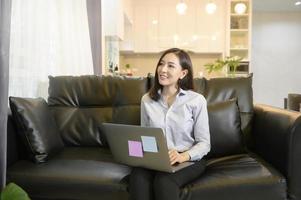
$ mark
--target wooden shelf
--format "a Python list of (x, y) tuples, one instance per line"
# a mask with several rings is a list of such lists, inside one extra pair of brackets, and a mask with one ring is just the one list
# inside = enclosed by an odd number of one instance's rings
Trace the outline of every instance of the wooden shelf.
[(246, 47), (242, 47), (244, 48), (230, 48), (230, 51), (248, 51), (248, 48)]
[(233, 0), (231, 1), (237, 3), (241, 2), (245, 3), (249, 3), (249, 0)]
[(239, 33), (244, 33), (250, 31), (247, 29), (230, 29), (230, 31), (236, 33), (234, 32)]
[[(229, 0), (228, 7), (229, 11), (228, 9), (229, 16), (228, 14), (229, 20), (228, 28), (229, 26), (228, 32), (228, 36), (229, 40), (227, 54), (230, 56), (238, 56), (243, 58), (243, 61), (249, 61), (250, 55), (250, 51), (251, 43), (250, 45), (251, 29), (250, 25), (251, 19), (251, 14), (252, 0)], [(234, 8), (237, 3), (244, 3), (247, 7), (245, 13), (241, 14), (239, 14), (235, 13)]]
[(248, 14), (241, 14), (231, 13), (231, 17), (247, 17), (250, 15)]

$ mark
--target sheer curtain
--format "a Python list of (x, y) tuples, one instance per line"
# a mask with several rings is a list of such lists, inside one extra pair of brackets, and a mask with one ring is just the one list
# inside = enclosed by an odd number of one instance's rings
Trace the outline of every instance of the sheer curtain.
[(8, 87), (9, 60), (9, 48), (10, 26), (11, 2), (11, 0), (0, 0), (0, 192), (5, 185), (6, 181), (6, 165), (7, 143), (7, 121)]
[(9, 96), (32, 97), (36, 97), (40, 96), (46, 98), (48, 91), (48, 75), (80, 75), (93, 74), (93, 65), (90, 42), (86, 0), (49, 0), (45, 1), (37, 0), (12, 0), (11, 25), (10, 48), (10, 61)]

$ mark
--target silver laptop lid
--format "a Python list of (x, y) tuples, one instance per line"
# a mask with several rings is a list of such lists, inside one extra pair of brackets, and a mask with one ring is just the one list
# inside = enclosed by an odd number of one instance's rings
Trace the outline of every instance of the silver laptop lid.
[(109, 145), (112, 153), (116, 161), (125, 164), (132, 166), (139, 167), (143, 167), (160, 171), (170, 172), (174, 172), (194, 163), (191, 162), (186, 162), (178, 165), (172, 166), (170, 165), (170, 161), (168, 153), (168, 149), (164, 135), (162, 129), (158, 128), (136, 126), (134, 125), (128, 125), (107, 123), (103, 123), (102, 128), (104, 131)]
[(111, 151), (116, 161), (122, 163), (132, 166), (141, 167), (158, 170), (162, 171), (171, 172), (171, 166), (169, 162), (168, 150), (165, 138), (161, 129), (159, 128), (144, 127), (131, 125), (123, 125), (119, 124), (103, 123), (102, 127), (105, 133), (107, 141), (109, 145)]

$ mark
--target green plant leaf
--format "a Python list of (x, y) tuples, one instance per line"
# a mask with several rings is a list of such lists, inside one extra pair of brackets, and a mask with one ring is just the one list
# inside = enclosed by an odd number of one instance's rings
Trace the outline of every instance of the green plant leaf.
[(126, 64), (125, 66), (128, 70), (129, 69), (131, 68), (130, 64)]
[(240, 61), (244, 58), (242, 58), (238, 56), (235, 56), (231, 57), (227, 57), (223, 60), (224, 59), (218, 59), (213, 63), (204, 64), (205, 68), (209, 74), (214, 71), (220, 71), (225, 67), (229, 67), (230, 74), (234, 75), (237, 69), (237, 68), (240, 64)]
[(225, 65), (225, 62), (223, 60), (219, 59), (218, 59), (213, 63), (208, 63), (204, 65), (205, 67), (205, 68), (209, 74), (214, 71), (221, 71)]
[(242, 58), (238, 56), (234, 56), (232, 57), (226, 57), (225, 62), (228, 66), (229, 67), (230, 75), (234, 76), (236, 72), (237, 68), (240, 64), (240, 62), (241, 62), (243, 58)]
[(17, 185), (13, 183), (9, 183), (3, 190), (1, 193), (1, 200), (30, 200), (30, 199), (27, 194), (22, 188)]

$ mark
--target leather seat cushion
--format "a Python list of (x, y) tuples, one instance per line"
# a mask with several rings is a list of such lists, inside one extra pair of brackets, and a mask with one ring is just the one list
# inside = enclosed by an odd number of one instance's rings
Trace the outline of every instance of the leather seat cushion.
[(249, 155), (245, 154), (238, 155), (225, 157), (210, 160), (204, 174), (199, 178), (184, 188), (182, 192), (184, 197), (191, 197), (191, 200), (207, 199), (214, 200), (265, 200), (269, 199), (276, 200), (286, 200), (286, 182), (284, 177), (278, 172), (263, 161), (255, 156), (250, 157)]
[[(126, 166), (114, 163), (112, 156), (108, 149), (91, 147), (68, 147), (53, 159), (46, 163), (37, 165), (29, 161), (22, 160), (9, 167), (7, 174), (8, 178), (8, 182), (15, 182), (23, 188), (31, 195), (32, 199), (87, 199), (91, 200), (96, 199), (128, 199), (129, 195), (127, 191), (128, 181), (128, 176), (132, 168)], [(253, 156), (251, 157), (245, 153), (240, 155), (230, 156), (209, 160), (208, 165), (204, 174), (196, 180), (182, 189), (182, 199), (186, 199), (197, 200), (201, 199), (220, 200), (264, 200), (269, 199), (278, 200), (282, 200), (286, 199), (286, 183), (283, 176), (263, 161)]]
[(8, 182), (14, 182), (22, 187), (25, 191), (29, 193), (32, 199), (92, 199), (122, 199), (128, 196), (127, 189), (127, 175), (130, 174), (130, 168), (124, 165), (114, 163), (112, 156), (108, 149), (93, 147), (68, 147), (53, 159), (38, 165), (26, 160), (20, 160), (9, 168), (7, 172), (7, 176)]

